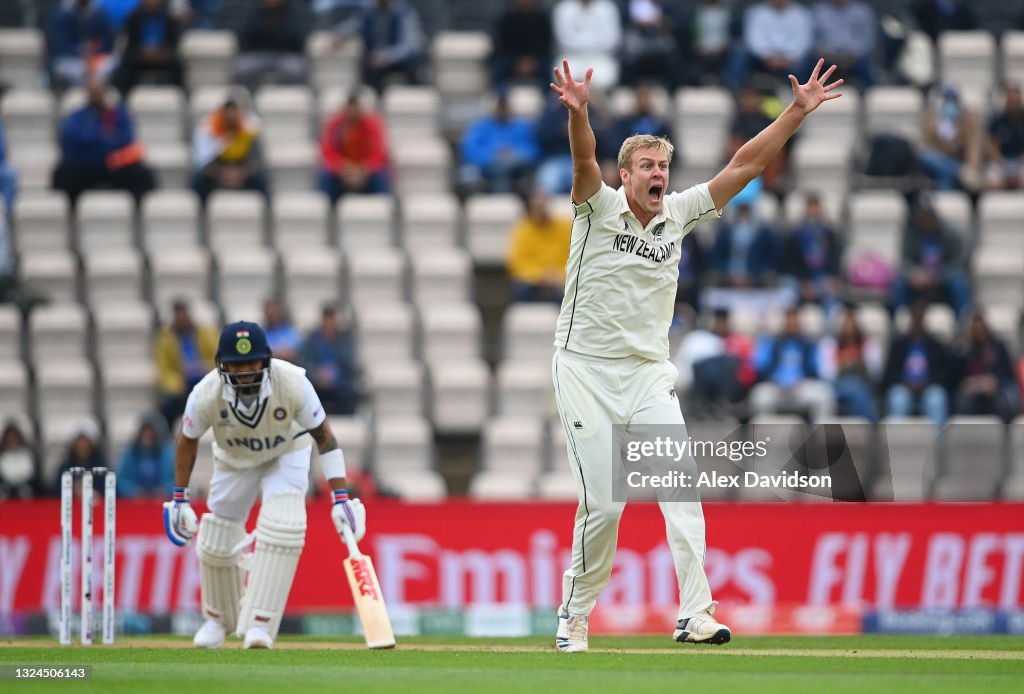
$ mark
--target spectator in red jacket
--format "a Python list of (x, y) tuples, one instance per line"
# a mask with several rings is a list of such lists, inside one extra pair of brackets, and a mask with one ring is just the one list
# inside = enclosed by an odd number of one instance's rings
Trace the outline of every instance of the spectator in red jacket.
[(390, 193), (387, 141), (383, 121), (379, 114), (364, 109), (355, 94), (348, 98), (344, 108), (331, 117), (322, 129), (320, 141), (322, 163), (319, 179), (319, 188), (334, 202), (344, 193)]

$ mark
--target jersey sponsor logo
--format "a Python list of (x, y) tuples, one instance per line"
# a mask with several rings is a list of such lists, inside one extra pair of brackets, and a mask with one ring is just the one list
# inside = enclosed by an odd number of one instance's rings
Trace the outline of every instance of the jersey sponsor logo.
[(192, 428), (194, 425), (193, 420), (187, 413), (183, 415), (183, 421), (186, 427)]
[(280, 421), (284, 420), (287, 416), (287, 412), (284, 408), (278, 407), (273, 411), (273, 415), (274, 419)]
[(238, 437), (228, 438), (225, 442), (228, 448), (243, 448), (253, 452), (260, 452), (274, 449), (288, 440), (283, 436), (277, 435), (272, 438), (268, 436), (260, 437)]
[(584, 426), (582, 422), (577, 420), (578, 421), (574, 421), (573, 425), (574, 429), (579, 430), (583, 430)]
[(657, 264), (661, 264), (671, 257), (675, 248), (675, 241), (665, 245), (652, 245), (634, 234), (618, 234), (613, 237), (612, 249), (619, 252), (632, 254), (644, 259), (652, 261)]

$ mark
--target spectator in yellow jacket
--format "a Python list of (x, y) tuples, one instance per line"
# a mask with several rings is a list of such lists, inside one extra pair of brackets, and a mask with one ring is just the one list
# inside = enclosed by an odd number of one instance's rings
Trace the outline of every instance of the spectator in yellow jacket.
[(528, 198), (526, 215), (516, 225), (513, 231), (507, 264), (507, 271), (510, 278), (513, 301), (544, 301), (561, 302), (565, 283), (565, 270), (569, 252), (572, 221), (566, 217), (554, 216), (550, 213), (547, 195), (542, 191), (535, 191)]
[(186, 400), (193, 387), (215, 366), (215, 356), (218, 344), (218, 333), (210, 326), (195, 326), (187, 303), (178, 299), (173, 305), (173, 313), (170, 325), (160, 330), (156, 337), (154, 352), (160, 396), (160, 411), (172, 431), (176, 421), (184, 411)]

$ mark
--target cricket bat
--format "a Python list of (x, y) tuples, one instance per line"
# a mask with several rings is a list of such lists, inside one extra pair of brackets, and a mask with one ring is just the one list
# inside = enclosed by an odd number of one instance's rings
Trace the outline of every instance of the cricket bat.
[(396, 644), (391, 623), (388, 615), (374, 567), (371, 558), (360, 551), (349, 526), (342, 526), (342, 538), (348, 549), (349, 557), (344, 561), (345, 571), (363, 628), (367, 647), (371, 649), (383, 649), (394, 648)]

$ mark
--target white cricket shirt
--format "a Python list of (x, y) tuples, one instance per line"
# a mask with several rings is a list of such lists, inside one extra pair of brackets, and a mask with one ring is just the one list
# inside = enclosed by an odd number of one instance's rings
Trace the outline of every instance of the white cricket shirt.
[(555, 346), (589, 355), (610, 358), (633, 356), (659, 361), (669, 358), (668, 334), (673, 314), (678, 281), (679, 250), (681, 239), (699, 223), (719, 217), (706, 182), (683, 191), (666, 194), (661, 212), (644, 229), (629, 208), (623, 187), (616, 190), (604, 184), (590, 199), (575, 207), (565, 292), (556, 329)]
[(271, 359), (269, 373), (269, 395), (247, 408), (225, 397), (224, 384), (216, 368), (208, 373), (194, 388), (188, 398), (182, 422), (182, 432), (190, 438), (198, 439), (212, 426), (214, 431), (213, 453), (216, 462), (235, 469), (251, 468), (267, 462), (285, 453), (309, 446), (311, 441), (304, 433), (320, 425), (326, 416), (315, 390), (305, 374), (305, 370), (282, 360)]

